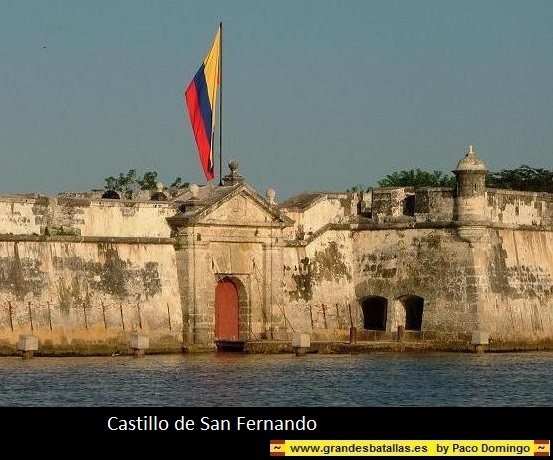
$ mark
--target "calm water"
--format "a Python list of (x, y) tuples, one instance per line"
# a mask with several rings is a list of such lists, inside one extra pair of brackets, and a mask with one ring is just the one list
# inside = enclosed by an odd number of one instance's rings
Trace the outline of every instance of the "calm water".
[(270, 406), (290, 407), (333, 406), (351, 407), (360, 406), (553, 406), (552, 378), (553, 374), (553, 352), (534, 353), (474, 354), (436, 353), (377, 353), (353, 355), (310, 355), (299, 357), (293, 355), (195, 354), (134, 357), (46, 358), (23, 359), (16, 357), (0, 357), (0, 406), (84, 406), (156, 406), (205, 407), (238, 406), (247, 407)]

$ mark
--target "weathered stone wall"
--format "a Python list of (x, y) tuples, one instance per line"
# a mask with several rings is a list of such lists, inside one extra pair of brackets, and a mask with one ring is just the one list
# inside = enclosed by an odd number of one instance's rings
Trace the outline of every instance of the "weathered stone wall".
[(417, 222), (450, 222), (453, 220), (454, 200), (454, 189), (449, 187), (425, 187), (416, 190), (415, 195), (415, 217)]
[(25, 235), (52, 235), (102, 237), (122, 237), (165, 238), (170, 236), (170, 229), (165, 219), (175, 213), (175, 207), (172, 203), (142, 202), (127, 200), (107, 200), (70, 197), (56, 197), (58, 198), (14, 196), (15, 197), (0, 197), (0, 234)]
[[(306, 245), (285, 249), (281, 282), (277, 287), (281, 293), (282, 303), (281, 310), (286, 313), (286, 321), (281, 320), (280, 325), (286, 329), (290, 337), (293, 332), (303, 332), (313, 334), (314, 339), (324, 340), (346, 340), (352, 322), (356, 323), (358, 319), (355, 314), (356, 303), (352, 280), (352, 242), (349, 231), (330, 230), (311, 240)], [(354, 313), (350, 318), (350, 307), (353, 303)]]
[(128, 349), (128, 334), (133, 331), (142, 331), (150, 336), (152, 350), (180, 349), (182, 339), (182, 318), (173, 244), (137, 244), (83, 243), (72, 237), (51, 237), (50, 241), (0, 241), (0, 350), (12, 352), (20, 334), (35, 334), (39, 339), (41, 351), (45, 353), (56, 349), (57, 353), (105, 353)]
[(482, 306), (481, 322), (484, 330), (490, 331), (493, 339), (504, 342), (521, 342), (549, 340), (553, 337), (553, 232), (502, 229), (495, 231), (490, 230), (486, 236), (475, 245), (478, 252), (475, 264), (481, 272)]
[[(421, 188), (380, 188), (369, 194), (311, 194), (301, 203), (305, 206), (281, 210), (294, 221), (290, 223), (248, 189), (213, 189), (202, 204), (190, 201), (172, 228), (168, 223), (181, 208), (178, 202), (103, 200), (95, 196), (12, 196), (0, 198), (0, 353), (13, 352), (20, 334), (33, 333), (39, 337), (41, 352), (74, 353), (112, 352), (128, 346), (129, 333), (139, 331), (149, 334), (151, 351), (177, 350), (183, 347), (214, 347), (215, 291), (218, 281), (227, 276), (235, 284), (239, 297), (239, 338), (246, 340), (280, 339), (289, 341), (294, 332), (308, 332), (314, 340), (347, 340), (352, 325), (361, 330), (361, 339), (392, 339), (406, 322), (406, 298), (423, 298), (422, 324), (415, 339), (468, 344), (473, 331), (485, 331), (495, 343), (514, 344), (538, 343), (553, 339), (553, 195), (487, 190), (482, 210), (472, 203), (471, 210), (485, 217), (473, 227), (469, 219), (457, 223), (459, 201), (453, 188)], [(385, 331), (364, 331), (364, 300), (380, 298), (386, 302)]]
[(50, 224), (50, 234), (72, 234), (84, 236), (121, 237), (163, 238), (170, 237), (170, 229), (165, 219), (175, 213), (175, 206), (169, 203), (151, 202), (139, 202), (127, 200), (91, 200), (72, 198), (59, 198), (56, 200), (52, 200), (53, 218)]
[(372, 219), (376, 222), (385, 222), (397, 217), (413, 215), (414, 211), (414, 206), (409, 206), (414, 197), (414, 187), (408, 187), (394, 188), (392, 187), (383, 187), (372, 191)]
[(375, 230), (355, 234), (355, 260), (354, 281), (356, 296), (360, 301), (371, 296), (378, 296), (386, 299), (388, 305), (387, 332), (394, 333), (400, 325), (405, 325), (405, 310), (401, 302), (402, 297), (415, 295), (424, 299), (424, 310), (422, 324), (422, 330), (427, 338), (439, 337), (445, 340), (457, 340), (465, 338), (476, 328), (476, 295), (474, 291), (474, 271), (471, 252), (468, 245), (457, 240), (452, 230), (439, 229), (412, 229), (406, 228), (395, 230), (389, 229)]
[(43, 234), (46, 223), (49, 210), (49, 199), (45, 197), (7, 196), (0, 198), (0, 234), (25, 235), (36, 235)]
[(356, 193), (328, 193), (324, 194), (322, 193), (308, 205), (303, 207), (282, 208), (283, 212), (294, 221), (295, 234), (300, 239), (307, 239), (323, 229), (327, 224), (348, 222), (354, 216), (358, 214), (358, 209), (361, 203), (361, 197)]
[[(424, 187), (414, 190), (410, 187), (384, 188), (372, 190), (372, 217), (375, 222), (391, 222), (405, 216), (415, 216), (417, 222), (435, 222), (448, 223), (455, 219), (454, 211), (455, 207), (455, 189), (448, 187)], [(553, 226), (553, 198), (551, 194), (534, 192), (525, 192), (495, 189), (489, 189), (485, 192), (486, 204), (483, 212), (489, 223), (525, 226)]]
[(507, 190), (492, 189), (488, 189), (486, 193), (487, 199), (487, 204), (486, 213), (491, 223), (510, 224), (512, 225), (549, 226), (553, 225), (553, 198), (552, 194), (531, 192), (519, 192)]
[[(335, 310), (332, 306), (351, 304), (355, 325), (362, 330), (363, 318), (361, 311), (362, 300), (376, 295), (387, 300), (386, 333), (379, 337), (392, 337), (399, 325), (405, 324), (405, 308), (401, 300), (409, 296), (418, 296), (424, 299), (424, 314), (419, 338), (470, 344), (471, 334), (476, 331), (485, 331), (495, 343), (504, 343), (506, 348), (551, 340), (553, 336), (553, 262), (551, 220), (551, 195), (520, 192), (492, 191), (488, 194), (487, 216), (490, 220), (488, 230), (465, 228), (462, 232), (453, 222), (454, 190), (450, 188), (428, 188), (417, 191), (413, 219), (409, 215), (404, 201), (410, 197), (410, 190), (384, 189), (373, 194), (373, 212), (371, 218), (347, 231), (329, 230), (287, 252), (284, 276), (290, 323), (318, 338), (325, 336), (318, 324), (323, 323), (328, 336), (343, 337), (342, 311), (338, 309), (338, 320), (327, 312)], [(328, 253), (337, 248), (334, 260), (345, 260), (351, 276), (326, 285), (315, 262), (315, 254)], [(473, 244), (464, 238), (468, 233), (476, 235)], [(426, 222), (432, 228), (423, 228)], [(339, 273), (335, 266), (331, 272)]]

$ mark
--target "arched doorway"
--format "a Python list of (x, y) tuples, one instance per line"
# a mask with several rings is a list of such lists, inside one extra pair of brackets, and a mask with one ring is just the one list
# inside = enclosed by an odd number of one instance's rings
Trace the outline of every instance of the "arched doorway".
[(215, 293), (215, 339), (220, 340), (235, 340), (239, 339), (239, 301), (237, 288), (230, 278), (226, 277), (217, 282)]
[(414, 295), (402, 297), (401, 301), (405, 309), (405, 329), (407, 330), (420, 331), (422, 327), (422, 321), (424, 305), (424, 298)]
[(371, 296), (363, 300), (362, 304), (363, 320), (363, 328), (369, 330), (386, 331), (387, 309), (387, 299), (379, 296)]

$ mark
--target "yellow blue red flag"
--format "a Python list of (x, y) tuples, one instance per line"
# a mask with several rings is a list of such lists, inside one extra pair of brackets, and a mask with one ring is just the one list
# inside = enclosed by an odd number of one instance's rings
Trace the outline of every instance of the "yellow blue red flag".
[(220, 24), (211, 48), (206, 58), (185, 91), (185, 100), (202, 167), (207, 180), (212, 180), (214, 176), (213, 141), (215, 126), (215, 107), (217, 96), (217, 88), (219, 84), (221, 37), (221, 24)]

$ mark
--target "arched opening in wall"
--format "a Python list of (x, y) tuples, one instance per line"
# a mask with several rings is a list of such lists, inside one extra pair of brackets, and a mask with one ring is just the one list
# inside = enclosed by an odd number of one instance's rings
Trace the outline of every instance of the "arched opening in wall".
[(229, 277), (225, 277), (218, 281), (215, 291), (215, 340), (235, 340), (239, 339), (239, 299), (237, 287)]
[(363, 300), (361, 305), (363, 314), (363, 328), (369, 330), (386, 331), (387, 307), (387, 299), (379, 296), (370, 296)]
[(422, 326), (422, 321), (424, 305), (424, 298), (414, 295), (409, 295), (401, 298), (400, 300), (403, 305), (405, 309), (405, 330), (420, 331)]

